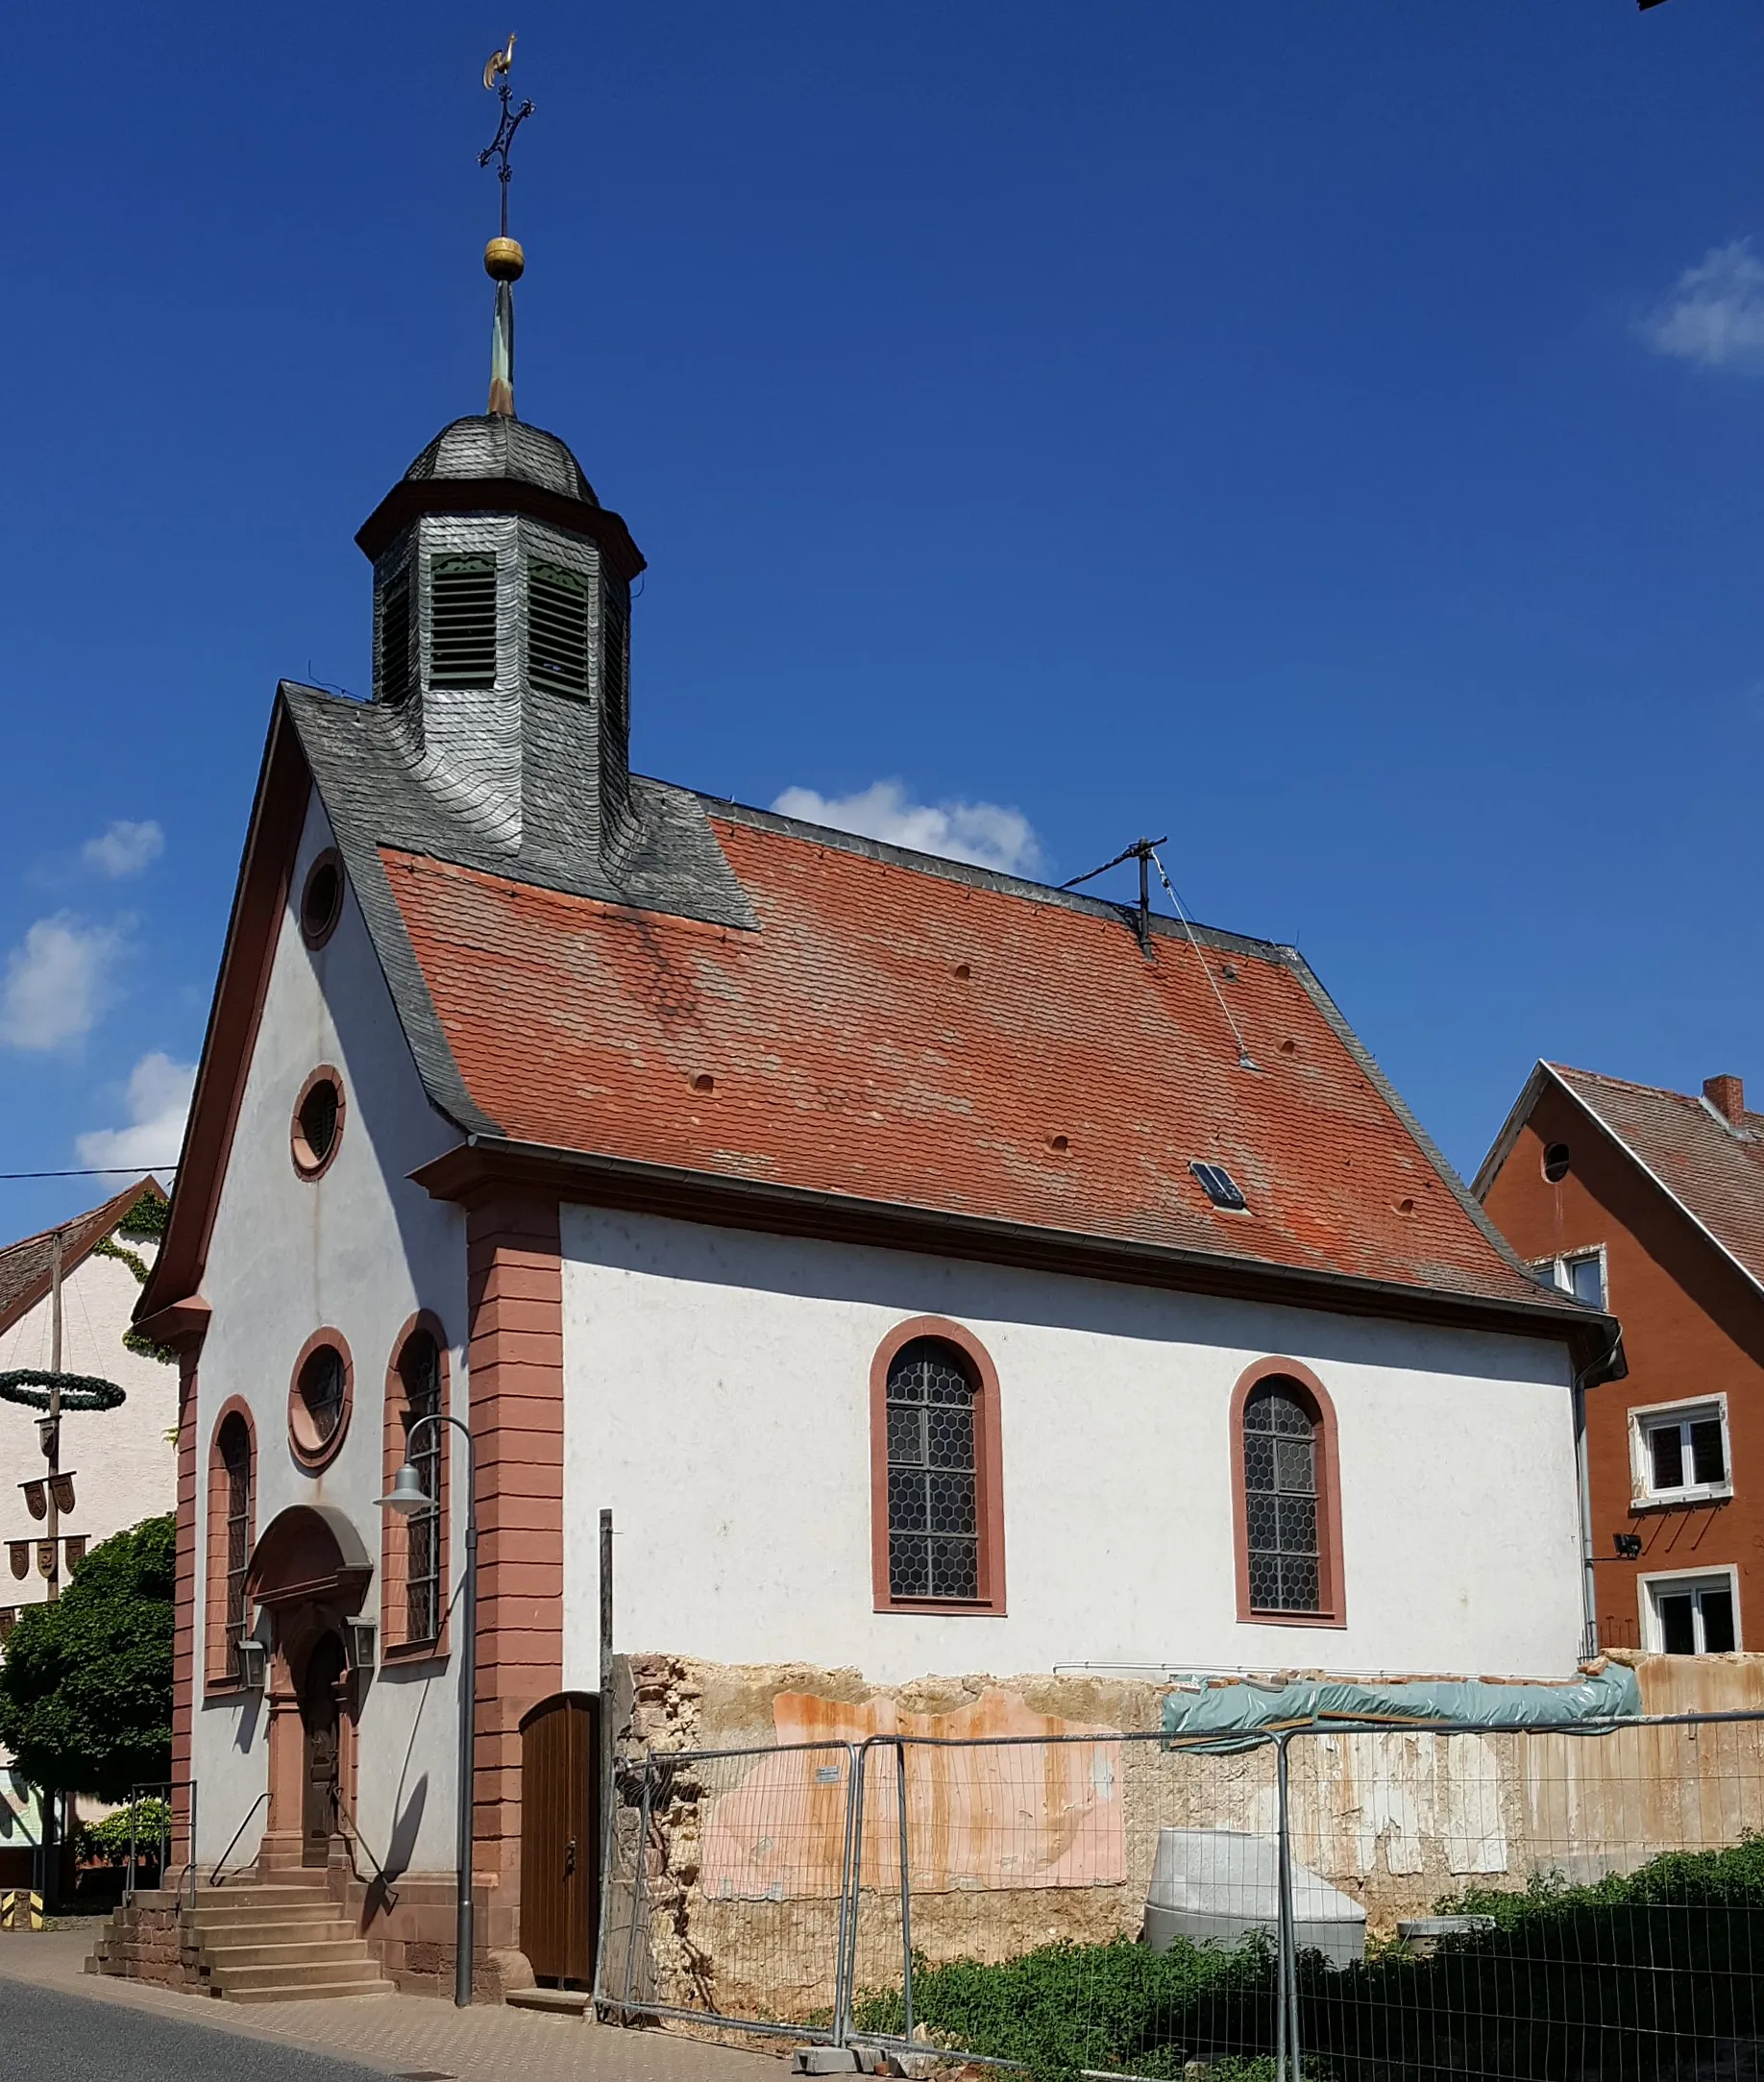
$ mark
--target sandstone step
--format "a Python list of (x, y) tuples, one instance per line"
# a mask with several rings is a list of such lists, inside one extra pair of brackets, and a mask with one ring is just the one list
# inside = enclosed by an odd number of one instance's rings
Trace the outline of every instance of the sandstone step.
[(258, 1929), (345, 1922), (345, 1917), (338, 1904), (323, 1898), (310, 1903), (257, 1905), (245, 1904), (198, 1908), (187, 1920), (194, 1928), (205, 1933), (214, 1929), (237, 1927)]
[(214, 1994), (222, 2000), (254, 2003), (281, 2001), (362, 1997), (396, 1994), (395, 1984), (386, 1980), (376, 1979), (357, 1983), (267, 1986), (245, 1989), (215, 1989)]
[(283, 1965), (295, 1967), (332, 1963), (354, 1965), (363, 1958), (361, 1944), (352, 1931), (335, 1937), (308, 1942), (266, 1943), (206, 1943), (203, 1947), (203, 1958), (216, 1975), (238, 1969)]
[(507, 1992), (502, 1998), (507, 2006), (579, 2016), (586, 2012), (593, 1999), (589, 1992), (536, 1986)]
[(354, 1985), (380, 1980), (378, 1965), (372, 1958), (359, 1953), (355, 1957), (334, 1958), (311, 1965), (291, 1963), (214, 1969), (210, 1984), (228, 1994), (268, 1987), (306, 1987)]

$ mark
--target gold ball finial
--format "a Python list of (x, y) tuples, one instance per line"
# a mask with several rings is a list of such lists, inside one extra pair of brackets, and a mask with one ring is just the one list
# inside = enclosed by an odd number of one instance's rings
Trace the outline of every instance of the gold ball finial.
[(489, 240), (484, 253), (484, 267), (490, 278), (499, 282), (512, 282), (520, 279), (525, 267), (524, 250), (518, 241), (508, 235), (500, 235)]

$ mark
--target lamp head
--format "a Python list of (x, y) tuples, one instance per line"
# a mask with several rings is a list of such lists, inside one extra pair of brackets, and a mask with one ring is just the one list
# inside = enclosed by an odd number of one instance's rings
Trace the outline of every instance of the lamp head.
[(399, 1468), (391, 1490), (379, 1501), (381, 1507), (395, 1510), (406, 1515), (434, 1508), (434, 1501), (425, 1490), (418, 1471), (411, 1462), (407, 1461)]

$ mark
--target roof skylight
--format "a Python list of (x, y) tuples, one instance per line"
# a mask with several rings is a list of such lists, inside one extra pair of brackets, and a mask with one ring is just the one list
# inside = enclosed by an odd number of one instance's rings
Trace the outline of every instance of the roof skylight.
[(1196, 1160), (1191, 1162), (1189, 1167), (1214, 1206), (1230, 1211), (1245, 1211), (1247, 1204), (1242, 1192), (1224, 1166)]

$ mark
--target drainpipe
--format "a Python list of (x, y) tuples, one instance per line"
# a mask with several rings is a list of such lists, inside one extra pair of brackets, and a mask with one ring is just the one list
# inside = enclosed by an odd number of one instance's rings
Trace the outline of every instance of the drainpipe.
[(1591, 1376), (1598, 1373), (1603, 1381), (1613, 1377), (1609, 1370), (1622, 1349), (1622, 1333), (1620, 1324), (1605, 1354), (1577, 1371), (1573, 1378), (1573, 1418), (1575, 1429), (1583, 1607), (1582, 1659), (1596, 1658), (1600, 1652), (1596, 1600), (1589, 1457), (1586, 1423), (1586, 1395)]

